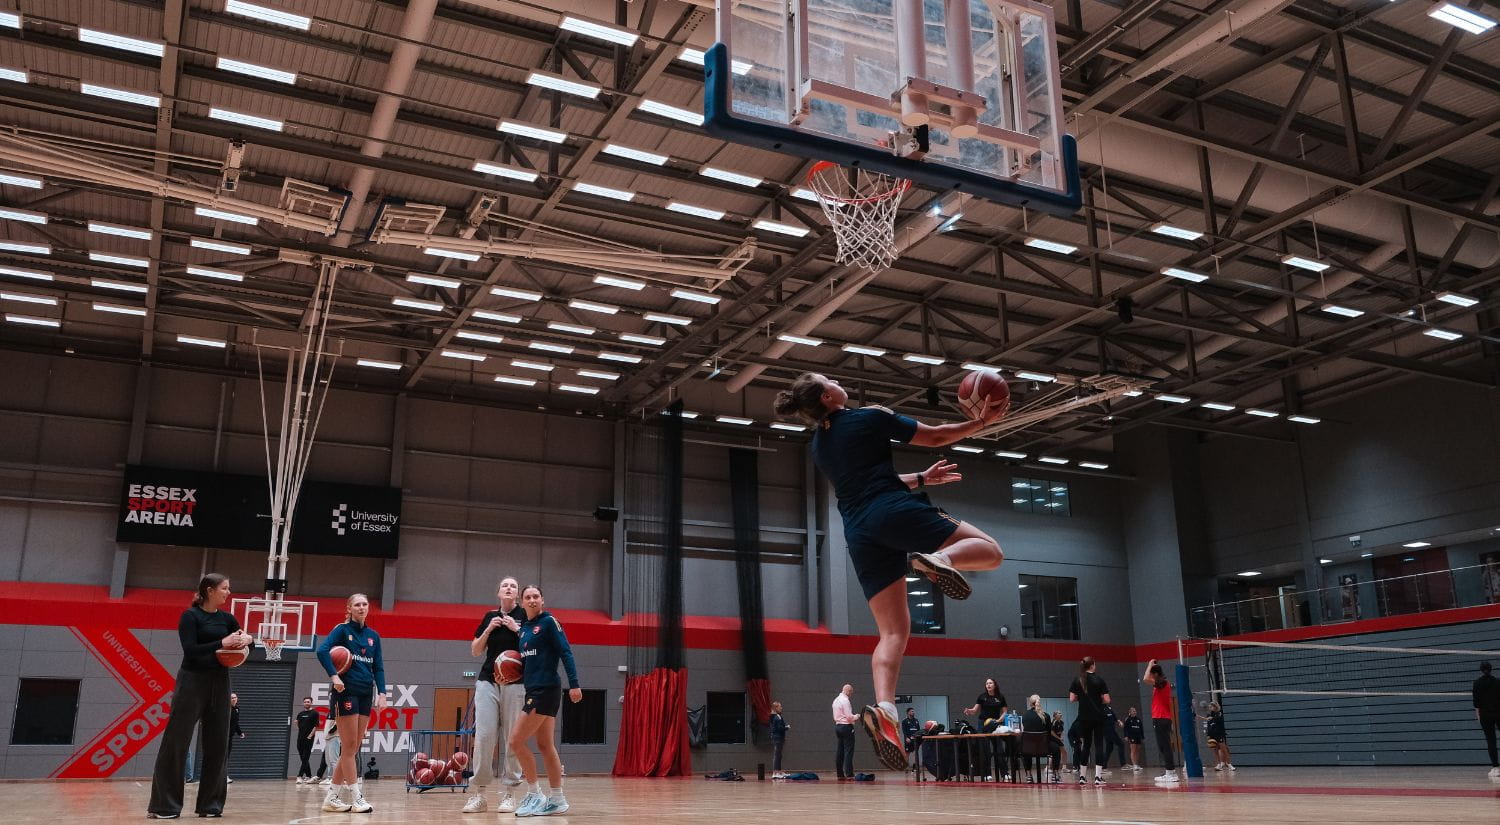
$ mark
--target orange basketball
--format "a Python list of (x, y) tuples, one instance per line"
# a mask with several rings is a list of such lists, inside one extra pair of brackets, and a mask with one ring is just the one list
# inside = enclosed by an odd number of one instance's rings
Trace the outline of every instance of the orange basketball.
[(513, 650), (505, 650), (495, 659), (494, 672), (496, 681), (501, 684), (511, 684), (522, 680), (524, 670), (522, 658), (518, 652)]
[(427, 786), (435, 784), (436, 777), (431, 769), (424, 768), (415, 772), (415, 784), (422, 786)]
[(983, 419), (993, 408), (1005, 403), (1010, 398), (1010, 390), (1008, 384), (998, 372), (985, 370), (971, 372), (963, 378), (958, 389), (959, 406), (964, 415), (971, 419)]
[(329, 652), (331, 660), (338, 675), (342, 675), (347, 672), (352, 664), (353, 659), (351, 651), (347, 648), (342, 646), (334, 646)]
[(237, 667), (247, 661), (250, 650), (249, 646), (236, 649), (220, 649), (215, 652), (216, 658), (220, 665), (230, 668)]

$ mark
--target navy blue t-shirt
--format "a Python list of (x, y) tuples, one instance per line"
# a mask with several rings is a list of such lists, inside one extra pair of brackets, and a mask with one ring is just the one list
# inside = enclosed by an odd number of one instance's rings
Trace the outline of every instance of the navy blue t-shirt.
[(812, 456), (817, 467), (832, 482), (840, 511), (846, 519), (858, 519), (880, 495), (895, 492), (907, 493), (911, 490), (899, 477), (894, 467), (890, 442), (908, 443), (917, 432), (918, 423), (914, 419), (877, 408), (837, 410), (829, 414), (817, 428), (812, 441)]

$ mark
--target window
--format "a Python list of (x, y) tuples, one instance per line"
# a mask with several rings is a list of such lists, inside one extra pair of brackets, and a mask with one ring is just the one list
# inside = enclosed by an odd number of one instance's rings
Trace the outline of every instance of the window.
[(940, 590), (925, 577), (908, 573), (906, 577), (907, 596), (912, 634), (939, 635), (944, 634), (944, 599)]
[(71, 745), (73, 741), (80, 684), (79, 680), (20, 678), (11, 741), (11, 745)]
[(584, 689), (582, 700), (576, 704), (569, 701), (563, 701), (561, 739), (564, 744), (601, 744), (605, 742), (605, 715), (606, 689)]
[(1069, 486), (1066, 481), (1035, 479), (1013, 478), (1011, 484), (1012, 504), (1015, 511), (1062, 516), (1070, 516)]
[(1020, 600), (1022, 608), (1023, 638), (1076, 640), (1080, 638), (1079, 627), (1076, 578), (1023, 575), (1019, 576)]
[(707, 697), (707, 744), (740, 744), (745, 742), (746, 718), (746, 694), (742, 692), (708, 692)]

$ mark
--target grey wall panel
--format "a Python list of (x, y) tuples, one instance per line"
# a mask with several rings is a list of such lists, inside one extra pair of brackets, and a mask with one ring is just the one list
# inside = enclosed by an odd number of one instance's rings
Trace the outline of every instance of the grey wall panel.
[(124, 454), (128, 437), (128, 427), (122, 423), (102, 422), (53, 417), (48, 419), (40, 430), (38, 448), (41, 456), (47, 457), (45, 463), (70, 467), (101, 468), (112, 468)]
[(31, 505), (17, 503), (0, 500), (0, 579), (9, 580), (16, 580), (20, 578), (28, 535)]
[(44, 419), (35, 413), (12, 411), (20, 408), (20, 399), (8, 398), (5, 403), (6, 411), (0, 411), (0, 426), (8, 437), (0, 439), (0, 461), (33, 464), (39, 460), (40, 435)]
[(120, 364), (76, 358), (54, 357), (46, 360), (47, 373), (43, 382), (46, 392), (45, 404), (48, 410), (67, 415), (79, 415), (121, 419), (128, 419), (132, 411), (137, 368)]
[[(142, 448), (141, 464), (178, 469), (213, 469), (214, 465), (216, 440), (211, 430), (188, 430), (149, 425), (145, 429)], [(122, 449), (116, 459), (123, 462), (126, 452)], [(260, 474), (264, 474), (263, 460)]]
[(1172, 434), (1161, 429), (1136, 430), (1116, 440), (1117, 457), (1136, 474), (1137, 483), (1126, 487), (1123, 496), (1122, 532), (1128, 552), (1128, 587), (1136, 643), (1164, 641), (1186, 634), (1187, 607), (1183, 587), (1181, 555), (1183, 551), (1176, 521), (1176, 508), (1168, 439)]
[[(236, 387), (248, 389), (251, 393), (243, 398), (256, 404), (253, 418), (247, 414), (241, 426), (227, 425), (231, 429), (252, 432), (260, 432), (260, 415), (254, 380), (238, 381), (204, 373), (153, 368), (146, 415), (149, 422), (157, 424), (197, 428), (212, 431), (216, 423), (221, 384), (226, 384), (226, 394)], [(133, 389), (126, 398), (133, 398)], [(122, 417), (129, 419), (129, 411)]]
[(113, 532), (114, 512), (107, 510), (79, 507), (34, 507), (31, 512), (27, 527), (27, 545), (25, 549), (19, 578), (23, 580), (81, 584), (99, 584), (108, 582), (114, 554)]

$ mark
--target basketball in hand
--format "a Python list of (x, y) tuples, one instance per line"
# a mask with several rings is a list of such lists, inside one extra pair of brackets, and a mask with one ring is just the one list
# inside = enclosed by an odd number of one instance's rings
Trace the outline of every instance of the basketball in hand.
[(958, 398), (960, 409), (968, 419), (983, 419), (994, 409), (1005, 404), (1010, 396), (1010, 388), (999, 372), (987, 371), (972, 371), (962, 379), (958, 389)]
[(351, 651), (347, 648), (342, 646), (334, 646), (329, 652), (331, 660), (337, 674), (342, 675), (347, 672), (352, 664), (353, 659)]
[(236, 667), (247, 661), (250, 650), (248, 645), (245, 647), (234, 649), (220, 649), (215, 652), (216, 658), (220, 665), (230, 668)]
[(520, 681), (523, 675), (523, 660), (519, 653), (513, 650), (505, 650), (496, 658), (494, 668), (496, 681), (502, 684), (511, 684)]

